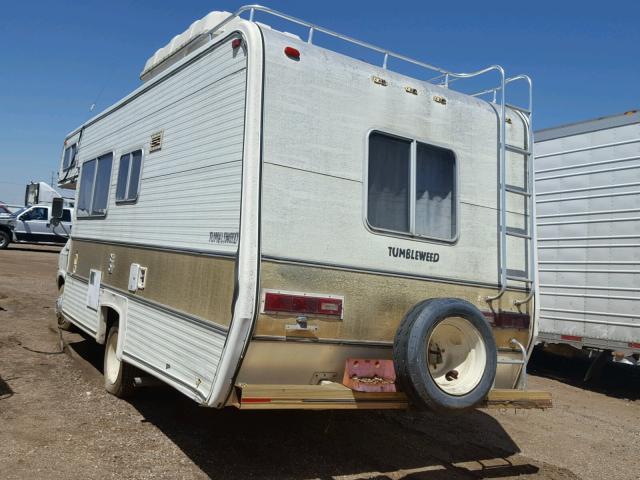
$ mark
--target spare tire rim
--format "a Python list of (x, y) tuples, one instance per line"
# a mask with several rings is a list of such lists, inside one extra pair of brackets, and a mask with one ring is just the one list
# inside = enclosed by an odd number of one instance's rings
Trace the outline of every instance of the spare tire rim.
[(106, 355), (105, 370), (104, 374), (110, 384), (115, 384), (117, 380), (120, 369), (120, 362), (117, 358), (116, 352), (118, 335), (116, 331), (115, 333), (109, 336), (106, 348)]
[(427, 343), (427, 359), (429, 373), (436, 384), (443, 392), (455, 396), (461, 396), (470, 393), (481, 381), (485, 371), (487, 363), (486, 347), (479, 331), (472, 323), (462, 317), (451, 317), (440, 321), (432, 331)]

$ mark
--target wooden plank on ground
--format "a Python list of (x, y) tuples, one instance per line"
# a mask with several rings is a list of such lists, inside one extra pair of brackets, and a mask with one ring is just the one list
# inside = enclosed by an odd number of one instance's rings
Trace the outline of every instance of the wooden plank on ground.
[(406, 409), (408, 405), (404, 394), (396, 392), (356, 392), (340, 384), (335, 383), (324, 385), (239, 385), (240, 408), (249, 409), (387, 409), (393, 408), (400, 409)]
[(499, 389), (492, 389), (485, 402), (484, 406), (498, 408), (508, 407), (519, 408), (532, 408), (543, 409), (552, 407), (552, 397), (550, 392), (523, 390)]

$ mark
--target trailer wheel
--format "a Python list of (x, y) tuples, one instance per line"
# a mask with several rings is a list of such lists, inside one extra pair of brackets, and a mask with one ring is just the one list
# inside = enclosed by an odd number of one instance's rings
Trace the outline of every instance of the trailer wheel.
[(134, 390), (134, 367), (118, 359), (116, 355), (118, 340), (118, 325), (115, 324), (110, 328), (105, 347), (103, 370), (104, 374), (105, 389), (110, 393), (120, 398), (125, 398), (131, 396)]
[(4, 231), (5, 230), (0, 230), (0, 249), (6, 249), (9, 245), (11, 242), (11, 237), (8, 232)]
[(427, 300), (416, 305), (406, 315), (396, 335), (393, 350), (397, 381), (413, 405), (439, 411), (458, 411), (473, 408), (484, 400), (492, 387), (495, 378), (497, 362), (497, 351), (491, 328), (480, 311), (467, 301), (449, 298)]

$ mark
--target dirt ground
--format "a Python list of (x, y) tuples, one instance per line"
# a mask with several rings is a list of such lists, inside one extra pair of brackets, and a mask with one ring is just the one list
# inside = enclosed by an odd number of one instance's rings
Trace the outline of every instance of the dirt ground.
[[(457, 479), (480, 478), (586, 479), (640, 479), (640, 382), (618, 371), (604, 372), (610, 378), (622, 375), (622, 382), (584, 386), (579, 379), (585, 366), (538, 355), (537, 375), (530, 375), (530, 388), (552, 391), (555, 407), (547, 411), (481, 410), (464, 415), (443, 417), (427, 413), (403, 412), (247, 412), (204, 409), (167, 387), (145, 388), (130, 403), (108, 395), (102, 387), (100, 347), (76, 334), (65, 337), (72, 348), (63, 353), (55, 325), (54, 308), (57, 247), (14, 247), (0, 252), (0, 477), (4, 479), (193, 478), (362, 479)], [(559, 372), (553, 369), (558, 363), (564, 368)]]

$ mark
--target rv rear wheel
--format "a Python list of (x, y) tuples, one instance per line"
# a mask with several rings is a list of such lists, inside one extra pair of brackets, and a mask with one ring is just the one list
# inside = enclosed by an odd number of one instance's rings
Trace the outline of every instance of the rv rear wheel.
[(64, 291), (64, 284), (61, 284), (59, 291), (59, 295), (56, 301), (56, 307), (57, 325), (60, 330), (71, 331), (73, 328), (73, 324), (64, 318), (62, 311), (62, 303)]
[(449, 298), (427, 300), (416, 305), (406, 315), (396, 335), (393, 350), (397, 381), (413, 405), (439, 411), (457, 411), (472, 408), (484, 400), (492, 387), (496, 373), (497, 351), (491, 328), (480, 311), (467, 301)]
[(10, 243), (11, 241), (11, 236), (5, 231), (4, 230), (0, 230), (0, 249), (6, 249)]
[(105, 347), (103, 370), (104, 374), (105, 389), (110, 393), (120, 398), (124, 398), (132, 395), (134, 390), (134, 367), (118, 359), (116, 354), (118, 341), (118, 325), (116, 324), (110, 328)]

